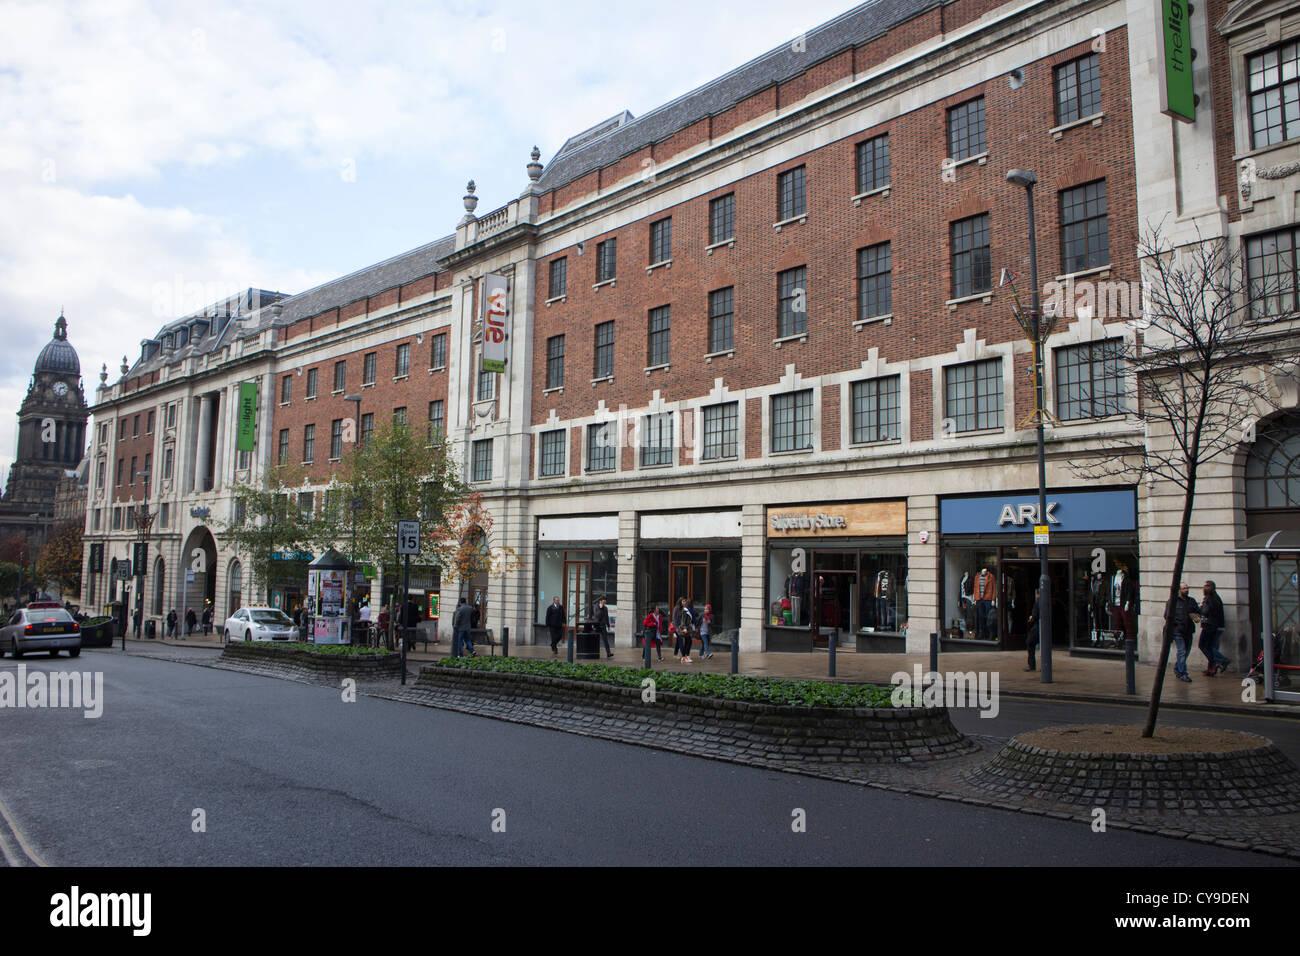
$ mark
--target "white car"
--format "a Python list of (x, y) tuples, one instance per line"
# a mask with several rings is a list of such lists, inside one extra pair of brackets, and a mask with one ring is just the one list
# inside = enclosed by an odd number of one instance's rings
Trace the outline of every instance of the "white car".
[(281, 609), (263, 606), (242, 607), (224, 622), (224, 638), (227, 642), (234, 641), (299, 641), (299, 629)]

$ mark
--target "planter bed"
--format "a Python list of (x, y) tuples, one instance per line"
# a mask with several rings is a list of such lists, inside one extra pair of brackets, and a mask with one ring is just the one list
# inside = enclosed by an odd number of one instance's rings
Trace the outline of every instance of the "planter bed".
[(401, 674), (400, 654), (385, 651), (378, 653), (356, 653), (353, 649), (341, 650), (325, 650), (337, 645), (324, 645), (318, 648), (309, 645), (239, 642), (226, 644), (220, 660), (234, 663), (251, 670), (262, 670), (280, 675), (287, 673), (312, 678), (336, 680), (349, 677), (361, 680), (399, 679)]

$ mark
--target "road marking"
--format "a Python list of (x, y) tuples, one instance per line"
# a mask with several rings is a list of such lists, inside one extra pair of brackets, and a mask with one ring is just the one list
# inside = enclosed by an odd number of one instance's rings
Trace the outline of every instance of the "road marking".
[(8, 830), (29, 862), (29, 864), (23, 864), (21, 860), (13, 860), (7, 847), (4, 855), (10, 862), (10, 866), (23, 865), (33, 865), (39, 867), (46, 867), (47, 865), (41, 857), (25, 840), (21, 831), (16, 824), (3, 801), (0, 801), (0, 816), (7, 826)]

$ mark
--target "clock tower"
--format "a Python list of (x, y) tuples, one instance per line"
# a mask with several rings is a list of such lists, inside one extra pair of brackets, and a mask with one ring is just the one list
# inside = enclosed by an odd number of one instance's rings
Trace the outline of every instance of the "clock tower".
[(38, 355), (26, 396), (18, 412), (19, 426), (16, 458), (10, 469), (0, 510), (9, 514), (52, 516), (56, 489), (66, 470), (76, 469), (84, 453), (89, 412), (81, 382), (79, 356), (67, 339), (67, 321), (61, 313), (55, 323), (53, 338)]

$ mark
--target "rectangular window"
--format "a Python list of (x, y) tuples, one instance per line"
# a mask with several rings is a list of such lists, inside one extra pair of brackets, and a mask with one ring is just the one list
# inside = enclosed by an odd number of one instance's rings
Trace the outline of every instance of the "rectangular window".
[(169, 503), (165, 502), (161, 504), (159, 518), (160, 527), (166, 528), (170, 526), (170, 508)]
[(1060, 192), (1061, 241), (1062, 247), (1062, 271), (1068, 274), (1109, 264), (1107, 204), (1105, 179)]
[(393, 409), (393, 421), (395, 426), (404, 428), (407, 424), (407, 408), (404, 406)]
[(952, 297), (957, 298), (988, 292), (991, 288), (991, 261), (989, 223), (989, 215), (985, 213), (955, 222), (951, 225), (951, 241)]
[(856, 145), (856, 193), (861, 194), (882, 188), (890, 184), (890, 158), (888, 134), (883, 134)]
[(140, 415), (136, 414), (133, 419), (132, 437), (137, 438), (140, 433)]
[(862, 320), (891, 314), (892, 299), (891, 248), (889, 241), (858, 250), (858, 318)]
[(171, 428), (175, 427), (177, 414), (178, 403), (172, 403), (167, 406), (167, 422), (166, 427)]
[(900, 432), (899, 418), (900, 400), (900, 376), (891, 376), (852, 383), (852, 442), (865, 443), (898, 440)]
[(594, 353), (593, 378), (598, 379), (612, 377), (614, 370), (614, 321), (608, 321), (596, 325), (594, 332)]
[(134, 529), (136, 525), (136, 508), (128, 506), (123, 509), (126, 529)]
[(156, 415), (156, 411), (151, 409), (147, 414), (146, 429), (146, 435), (153, 434), (154, 430)]
[(92, 531), (99, 531), (101, 526), (101, 509), (97, 508), (92, 510)]
[(432, 337), (431, 354), (431, 367), (435, 369), (446, 368), (447, 333), (438, 333)]
[(771, 448), (772, 452), (780, 452), (812, 449), (812, 411), (813, 390), (809, 389), (772, 397), (772, 425)]
[(710, 201), (710, 226), (709, 245), (735, 240), (734, 200), (734, 193)]
[(346, 387), (346, 360), (335, 361), (334, 367), (333, 388), (333, 393), (340, 393), (344, 391)]
[(478, 482), (491, 480), (492, 474), (492, 439), (487, 439), (473, 441), (472, 452), (472, 481)]
[(555, 299), (566, 295), (567, 273), (567, 257), (561, 257), (550, 262), (549, 267), (549, 293), (548, 298)]
[(395, 373), (395, 378), (403, 378), (409, 376), (410, 360), (410, 347), (409, 343), (404, 343), (397, 346), (396, 352)]
[(1003, 396), (1002, 359), (997, 358), (945, 367), (945, 417), (953, 422), (952, 430), (956, 433), (1002, 428)]
[(298, 492), (298, 504), (299, 510), (302, 516), (309, 519), (312, 513), (314, 501), (314, 493), (310, 491)]
[(121, 509), (115, 506), (112, 511), (112, 526), (113, 530), (121, 530)]
[(168, 445), (164, 447), (163, 474), (163, 479), (171, 479), (173, 476), (174, 460), (174, 445)]
[(1247, 58), (1248, 87), (1252, 148), (1260, 148), (1300, 137), (1300, 40), (1293, 40)]
[(1121, 414), (1123, 410), (1123, 364), (1121, 339), (1113, 339), (1055, 349), (1056, 416), (1062, 420), (1075, 420)]
[(714, 353), (728, 351), (734, 349), (734, 286), (709, 292), (708, 353)]
[(666, 218), (650, 224), (650, 266), (671, 260), (671, 218)]
[(673, 459), (673, 414), (668, 412), (644, 416), (642, 423), (641, 462), (642, 467), (671, 464)]
[(565, 445), (566, 432), (562, 429), (545, 432), (541, 436), (540, 461), (540, 476), (545, 477), (564, 475)]
[(310, 463), (314, 461), (314, 444), (315, 424), (308, 424), (304, 426), (302, 463)]
[(1096, 53), (1091, 53), (1055, 69), (1056, 109), (1056, 125), (1063, 125), (1097, 114), (1101, 112), (1099, 61)]
[(368, 441), (374, 430), (374, 413), (366, 413), (361, 416), (360, 443), (364, 444)]
[(306, 376), (306, 382), (305, 397), (309, 399), (314, 399), (317, 397), (318, 385), (318, 369), (312, 368), (307, 371)]
[(805, 334), (807, 327), (806, 291), (805, 284), (806, 270), (804, 266), (783, 271), (778, 274), (778, 323), (777, 338)]
[(596, 278), (598, 283), (608, 281), (616, 278), (617, 270), (617, 256), (616, 237), (611, 238), (597, 244), (597, 251)]
[(984, 101), (982, 96), (950, 108), (947, 112), (947, 120), (949, 151), (949, 157), (955, 162), (986, 152)]
[(138, 460), (137, 456), (132, 456), (130, 463), (130, 484), (136, 484), (140, 479), (138, 468)]
[(279, 430), (278, 461), (279, 464), (286, 464), (288, 460), (289, 448), (289, 432), (288, 428)]
[(1300, 270), (1298, 266), (1297, 247), (1300, 243), (1300, 226), (1246, 238), (1246, 267), (1249, 285), (1250, 313), (1252, 319), (1261, 320), (1289, 315), (1298, 310), (1297, 290), (1300, 286)]
[(343, 419), (336, 419), (331, 422), (330, 452), (329, 456), (331, 460), (339, 460), (342, 456), (343, 430)]
[(649, 311), (647, 367), (653, 367), (668, 364), (670, 359), (670, 306), (662, 306)]
[(704, 439), (702, 453), (702, 460), (730, 459), (738, 457), (738, 401), (704, 407), (703, 412), (703, 427)]
[(123, 474), (125, 461), (124, 458), (119, 458), (117, 464), (115, 486), (117, 487), (121, 487), (123, 483)]
[(102, 460), (96, 464), (96, 488), (103, 488), (105, 484), (106, 463)]
[(615, 467), (615, 423), (609, 422), (587, 426), (587, 472), (613, 471)]
[(564, 334), (547, 338), (546, 388), (550, 389), (564, 387)]
[(280, 404), (285, 405), (289, 404), (291, 400), (292, 374), (282, 376), (280, 394)]
[(806, 215), (806, 194), (805, 167), (801, 166), (778, 175), (778, 200), (777, 221), (781, 222)]
[(496, 373), (480, 369), (477, 376), (476, 397), (476, 401), (485, 401), (494, 400), (496, 393)]
[(435, 400), (429, 402), (428, 411), (428, 433), (430, 438), (441, 437), (444, 431), (444, 400)]
[(376, 378), (377, 353), (373, 352), (365, 354), (363, 361), (363, 385), (374, 385)]
[(125, 441), (128, 422), (125, 418), (119, 419), (119, 433), (118, 437), (119, 441)]

